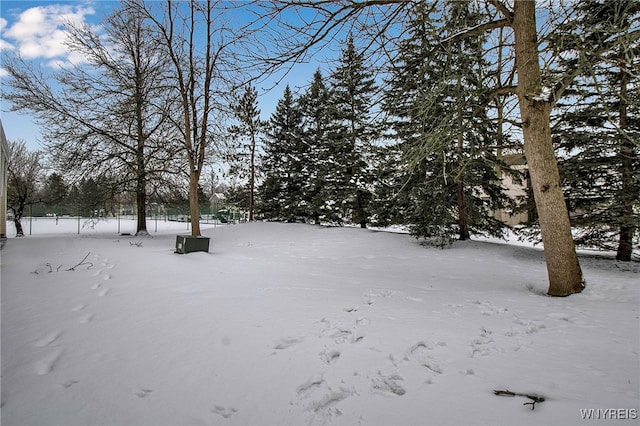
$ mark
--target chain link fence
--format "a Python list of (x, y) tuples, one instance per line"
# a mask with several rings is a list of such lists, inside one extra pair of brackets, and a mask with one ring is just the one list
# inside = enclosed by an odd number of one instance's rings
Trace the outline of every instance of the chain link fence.
[[(21, 220), (24, 235), (38, 235), (54, 233), (77, 234), (86, 234), (98, 232), (131, 235), (136, 234), (137, 224), (137, 218), (135, 214), (135, 206), (118, 207), (114, 213), (107, 213), (103, 210), (94, 210), (90, 215), (70, 214), (54, 206), (46, 206), (38, 203), (28, 206)], [(190, 209), (186, 206), (166, 206), (153, 204), (148, 206), (147, 211), (146, 226), (149, 233), (161, 232), (165, 230), (190, 231), (191, 227)], [(226, 206), (221, 207), (217, 206), (200, 208), (200, 224), (215, 226), (222, 224), (246, 222), (247, 216), (245, 211), (235, 206)], [(7, 238), (15, 237), (17, 233), (11, 212), (7, 216)]]

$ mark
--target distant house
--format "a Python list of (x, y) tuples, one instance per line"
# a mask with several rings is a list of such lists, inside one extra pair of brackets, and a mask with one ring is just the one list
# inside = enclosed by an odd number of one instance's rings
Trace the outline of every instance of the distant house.
[[(502, 209), (497, 211), (492, 212), (493, 217), (510, 226), (514, 226), (528, 222), (530, 218), (527, 212), (514, 213), (514, 212), (506, 209)], [(527, 195), (527, 188), (528, 182), (518, 183), (514, 181), (512, 177), (506, 175), (502, 177), (502, 184), (505, 192), (511, 199), (516, 200)], [(520, 153), (504, 155), (502, 158), (505, 162), (508, 165), (513, 169), (523, 173), (527, 171), (527, 166), (524, 154)]]
[(8, 168), (8, 162), (9, 150), (8, 145), (2, 124), (0, 119), (0, 239), (6, 239), (6, 223), (7, 201)]
[(224, 193), (220, 192), (215, 192), (211, 195), (210, 199), (212, 206), (216, 207), (220, 206), (224, 206), (226, 202), (226, 197)]

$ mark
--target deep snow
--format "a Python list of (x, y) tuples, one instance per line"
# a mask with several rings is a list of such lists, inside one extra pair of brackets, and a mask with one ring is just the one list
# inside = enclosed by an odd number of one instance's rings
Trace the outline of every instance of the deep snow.
[[(61, 220), (58, 226), (42, 220), (33, 236), (9, 239), (2, 250), (2, 331), (2, 425), (97, 425), (434, 424), (541, 425), (602, 424), (602, 416), (633, 417), (605, 423), (639, 424), (640, 265), (582, 254), (581, 262), (588, 286), (584, 293), (566, 298), (546, 298), (546, 272), (542, 251), (529, 247), (473, 241), (442, 250), (421, 245), (408, 235), (349, 228), (327, 228), (298, 224), (260, 223), (224, 226), (204, 225), (204, 235), (211, 237), (211, 253), (174, 254), (175, 234), (186, 232), (185, 224), (149, 223), (150, 238), (118, 236), (113, 221), (76, 234), (76, 223)], [(538, 394), (546, 399), (532, 410), (527, 398), (495, 396), (493, 389)], [(581, 409), (608, 410), (591, 413), (601, 420), (583, 420)], [(89, 253), (87, 264), (68, 272)]]

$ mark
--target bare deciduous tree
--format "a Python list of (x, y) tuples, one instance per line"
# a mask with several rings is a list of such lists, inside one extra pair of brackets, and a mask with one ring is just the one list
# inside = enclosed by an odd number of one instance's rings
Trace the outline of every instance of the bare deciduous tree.
[(168, 136), (167, 91), (163, 74), (167, 63), (164, 53), (149, 36), (149, 29), (135, 9), (126, 6), (107, 17), (104, 38), (88, 26), (67, 25), (68, 48), (84, 57), (85, 62), (48, 73), (19, 57), (5, 57), (3, 65), (10, 75), (3, 94), (11, 102), (13, 110), (30, 111), (42, 125), (46, 146), (55, 163), (70, 181), (85, 175), (105, 176), (115, 183), (120, 191), (132, 189), (136, 194), (138, 223), (136, 233), (146, 233), (147, 186), (151, 179), (166, 171), (175, 156)]
[(9, 142), (8, 175), (7, 186), (7, 207), (13, 214), (13, 219), (18, 237), (24, 236), (21, 220), (27, 206), (37, 201), (37, 184), (43, 171), (42, 156), (40, 151), (30, 151), (23, 140), (15, 142)]
[(140, 0), (133, 0), (127, 3), (140, 11), (153, 23), (156, 36), (154, 38), (162, 47), (170, 62), (169, 78), (177, 100), (175, 104), (177, 115), (175, 125), (179, 132), (182, 146), (188, 165), (189, 187), (189, 198), (192, 236), (200, 236), (198, 186), (207, 155), (214, 144), (214, 127), (219, 124), (219, 116), (224, 109), (223, 105), (224, 93), (230, 92), (226, 87), (231, 55), (230, 48), (236, 40), (235, 36), (220, 19), (220, 11), (225, 8), (218, 2), (208, 0), (203, 2), (192, 0), (186, 3), (169, 0), (158, 11), (153, 9)]

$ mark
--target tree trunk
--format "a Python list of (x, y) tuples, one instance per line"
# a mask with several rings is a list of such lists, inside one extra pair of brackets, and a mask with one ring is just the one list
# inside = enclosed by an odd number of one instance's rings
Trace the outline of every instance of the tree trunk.
[(248, 221), (250, 222), (254, 220), (254, 203), (255, 181), (255, 160), (256, 144), (255, 133), (253, 130), (251, 135), (250, 158), (250, 167), (248, 203)]
[(21, 217), (17, 216), (14, 216), (14, 223), (16, 230), (16, 235), (17, 237), (21, 237), (25, 235), (24, 234), (23, 228), (21, 222)]
[(146, 224), (146, 177), (144, 159), (144, 141), (139, 140), (138, 145), (138, 149), (136, 187), (137, 218), (136, 235), (144, 235), (148, 234)]
[(549, 280), (548, 294), (552, 296), (566, 296), (581, 292), (584, 288), (582, 273), (575, 249), (568, 212), (561, 187), (557, 161), (552, 144), (550, 125), (550, 115), (553, 99), (547, 99), (542, 88), (538, 53), (537, 34), (535, 15), (535, 1), (514, 1), (513, 25), (518, 83), (517, 91), (523, 128), (524, 148), (539, 219)]
[(365, 195), (362, 190), (358, 189), (356, 191), (356, 209), (357, 213), (356, 216), (359, 222), (360, 228), (365, 229), (367, 228), (367, 219), (364, 206), (364, 199)]
[[(621, 142), (620, 154), (622, 167), (621, 174), (622, 185), (621, 189), (622, 201), (621, 209), (619, 213), (623, 220), (623, 224), (620, 225), (619, 238), (616, 259), (622, 261), (630, 261), (632, 256), (633, 246), (633, 237), (635, 233), (633, 203), (637, 189), (634, 184), (633, 179), (633, 162), (632, 160), (634, 148), (633, 142), (628, 139), (625, 135), (620, 134)], [(621, 131), (625, 131), (627, 124), (627, 95), (628, 73), (623, 65), (621, 67), (621, 79), (619, 101), (619, 126)]]
[(136, 235), (144, 235), (148, 234), (146, 226), (146, 184), (144, 176), (141, 176), (141, 172), (138, 172), (136, 193), (137, 213), (137, 224)]
[(462, 176), (459, 176), (457, 183), (457, 198), (458, 216), (459, 236), (459, 240), (464, 241), (470, 239), (469, 222), (469, 217), (464, 190), (464, 181)]
[[(137, 224), (136, 235), (148, 235), (146, 225), (146, 177), (145, 148), (146, 140), (144, 132), (144, 116), (143, 112), (144, 94), (142, 93), (143, 81), (142, 72), (136, 61), (140, 59), (140, 52), (132, 58), (136, 65), (135, 69), (136, 91), (135, 95), (136, 135), (137, 144), (136, 149), (136, 191), (137, 213)], [(138, 43), (135, 47), (139, 50), (141, 44)], [(140, 28), (138, 25), (137, 29), (139, 32)]]
[(191, 222), (192, 231), (191, 236), (201, 236), (199, 217), (200, 212), (199, 207), (198, 186), (200, 177), (198, 172), (192, 169), (190, 173), (189, 190), (189, 195)]
[[(469, 215), (466, 201), (465, 192), (464, 172), (463, 167), (464, 162), (463, 155), (464, 142), (463, 125), (463, 106), (462, 108), (464, 98), (458, 99), (457, 114), (457, 149), (459, 173), (456, 181), (457, 191), (458, 222), (459, 230), (459, 240), (465, 241), (470, 239), (469, 222)], [(457, 87), (458, 93), (462, 98), (462, 80), (460, 76), (458, 76)]]

